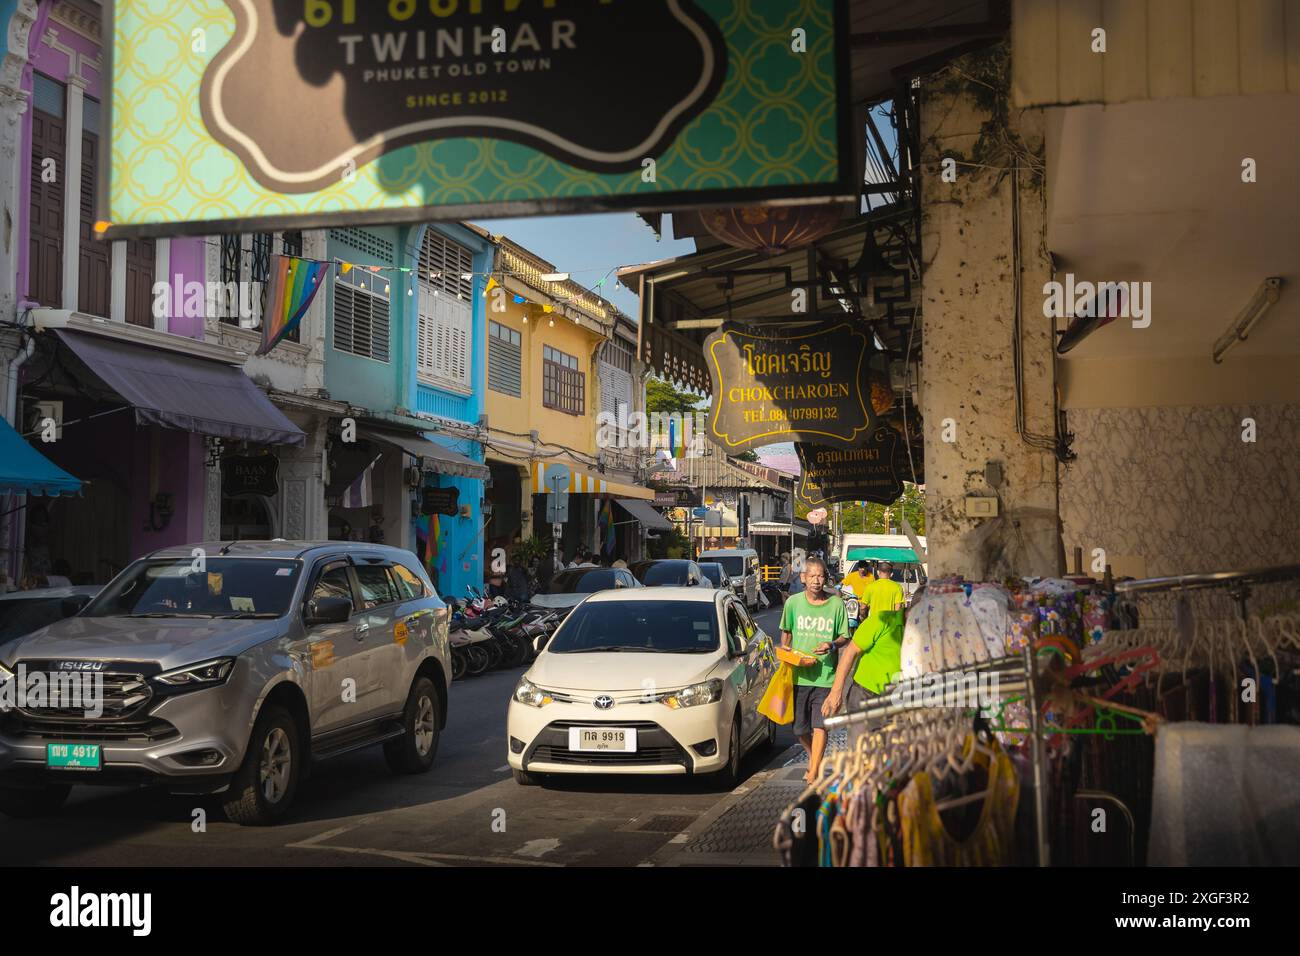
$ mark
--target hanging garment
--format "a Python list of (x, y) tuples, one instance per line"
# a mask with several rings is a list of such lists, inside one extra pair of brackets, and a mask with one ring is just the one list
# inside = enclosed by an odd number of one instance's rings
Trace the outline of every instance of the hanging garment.
[(1014, 820), (1019, 797), (1019, 781), (1009, 757), (1000, 749), (991, 761), (982, 754), (976, 754), (975, 761), (985, 764), (987, 772), (987, 793), (981, 805), (981, 813), (973, 830), (965, 839), (958, 840), (951, 835), (940, 816), (933, 793), (930, 775), (925, 772), (917, 773), (899, 796), (899, 815), (901, 823), (904, 864), (908, 866), (993, 866), (1014, 864)]
[(980, 635), (987, 657), (981, 659), (996, 659), (1008, 655), (1012, 630), (1012, 622), (1017, 613), (1014, 601), (1009, 591), (996, 584), (983, 584), (974, 586), (969, 600), (980, 629)]
[(1260, 726), (1187, 723), (1161, 726), (1156, 741), (1155, 776), (1148, 864), (1174, 866), (1268, 866), (1300, 864), (1300, 727), (1282, 725)]

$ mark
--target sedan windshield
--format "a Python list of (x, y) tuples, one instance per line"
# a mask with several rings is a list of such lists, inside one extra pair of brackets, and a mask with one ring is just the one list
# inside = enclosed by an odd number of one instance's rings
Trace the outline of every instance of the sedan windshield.
[(642, 583), (647, 586), (683, 586), (687, 584), (690, 565), (685, 561), (662, 561), (638, 565), (633, 572)]
[(547, 592), (555, 594), (580, 593), (593, 593), (598, 591), (612, 589), (616, 587), (617, 572), (611, 569), (570, 569), (555, 575)]
[(47, 597), (45, 598), (32, 598), (12, 599), (0, 602), (0, 642), (19, 636), (24, 635), (64, 618), (63, 597)]
[(712, 601), (609, 601), (593, 599), (574, 610), (547, 647), (550, 653), (638, 652), (665, 653), (709, 653), (719, 648), (715, 607)]
[(213, 557), (206, 558), (204, 570), (195, 570), (195, 560), (187, 558), (145, 560), (134, 564), (102, 591), (82, 614), (91, 617), (185, 617), (276, 618), (288, 611), (302, 563), (296, 560)]
[(703, 555), (710, 561), (720, 563), (726, 570), (728, 574), (733, 577), (740, 577), (745, 575), (745, 560), (743, 556), (730, 555)]

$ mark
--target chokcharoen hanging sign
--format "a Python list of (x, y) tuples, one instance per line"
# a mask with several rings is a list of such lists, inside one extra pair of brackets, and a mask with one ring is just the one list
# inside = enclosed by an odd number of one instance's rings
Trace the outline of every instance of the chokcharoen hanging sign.
[(799, 501), (811, 507), (846, 501), (868, 501), (890, 505), (902, 494), (903, 486), (897, 472), (898, 448), (901, 443), (899, 433), (886, 425), (876, 428), (865, 443), (858, 447), (847, 448), (800, 442), (795, 446), (801, 466), (801, 475), (796, 494)]
[(730, 205), (773, 200), (855, 197), (846, 0), (345, 0), (117, 0), (112, 6), (107, 188), (101, 215), (109, 238), (296, 227), (604, 210)]
[(845, 322), (804, 333), (768, 337), (727, 325), (705, 339), (704, 349), (712, 381), (714, 401), (709, 423), (710, 437), (728, 451), (789, 441), (804, 441), (854, 447), (873, 425), (869, 388), (869, 362), (874, 350), (868, 333)]

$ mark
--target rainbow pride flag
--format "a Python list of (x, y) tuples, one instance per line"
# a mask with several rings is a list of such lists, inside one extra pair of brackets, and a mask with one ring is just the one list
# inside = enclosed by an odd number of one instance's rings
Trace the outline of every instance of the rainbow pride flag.
[(331, 264), (292, 256), (276, 255), (271, 267), (271, 280), (262, 321), (262, 343), (255, 354), (266, 355), (297, 327), (320, 289)]

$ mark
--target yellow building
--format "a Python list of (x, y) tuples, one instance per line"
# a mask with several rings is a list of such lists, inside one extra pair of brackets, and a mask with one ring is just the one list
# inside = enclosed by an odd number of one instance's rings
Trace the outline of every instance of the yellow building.
[(552, 528), (546, 516), (545, 472), (548, 465), (565, 465), (569, 474), (569, 512), (560, 542), (566, 561), (578, 547), (601, 549), (599, 512), (613, 517), (622, 558), (640, 556), (640, 534), (617, 533), (629, 516), (606, 502), (621, 499), (651, 500), (654, 494), (634, 483), (635, 456), (621, 449), (610, 452), (597, 447), (598, 415), (612, 405), (626, 404), (629, 412), (643, 408), (644, 400), (640, 377), (634, 373), (635, 351), (614, 328), (621, 315), (611, 304), (571, 280), (549, 281), (541, 276), (558, 274), (556, 267), (503, 236), (493, 236), (497, 251), (494, 276), (498, 287), (488, 291), (487, 312), (488, 371), (486, 460), (493, 477), (485, 496), (492, 510), (484, 533), (490, 556), (495, 548), (509, 549), (521, 537), (552, 537)]

